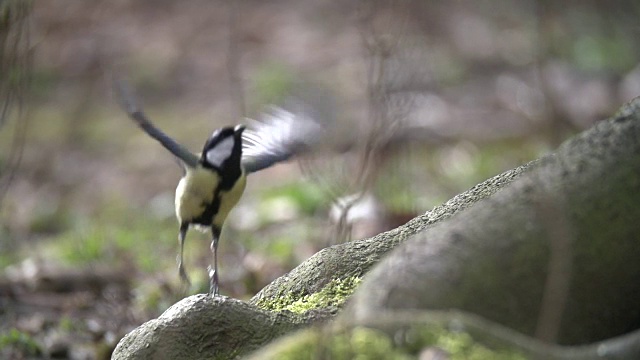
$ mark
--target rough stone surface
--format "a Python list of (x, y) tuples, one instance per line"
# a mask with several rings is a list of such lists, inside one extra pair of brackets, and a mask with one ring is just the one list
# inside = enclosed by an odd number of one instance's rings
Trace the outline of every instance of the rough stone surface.
[(212, 298), (207, 295), (195, 295), (184, 299), (171, 307), (158, 318), (145, 323), (128, 334), (120, 341), (111, 359), (231, 359), (255, 349), (281, 335), (307, 324), (307, 319), (287, 312), (275, 313), (261, 310), (242, 301), (223, 297)]
[[(423, 318), (419, 314), (436, 309), (457, 309), (477, 315), (529, 335), (534, 334), (545, 309), (556, 309), (560, 315), (558, 341), (562, 344), (584, 344), (625, 334), (620, 340), (577, 348), (543, 346), (543, 353), (554, 359), (598, 358), (601, 352), (614, 348), (617, 355), (609, 358), (640, 358), (640, 334), (640, 307), (640, 253), (638, 245), (640, 228), (640, 99), (636, 99), (619, 111), (617, 115), (563, 144), (557, 153), (492, 178), (399, 228), (372, 238), (334, 246), (320, 252), (291, 272), (270, 284), (248, 303), (222, 297), (214, 299), (201, 295), (190, 297), (176, 304), (160, 317), (144, 324), (122, 339), (113, 355), (113, 359), (230, 359), (260, 347), (283, 334), (334, 314), (320, 309), (301, 315), (286, 312), (274, 313), (259, 309), (251, 304), (287, 296), (293, 299), (320, 291), (332, 280), (365, 276), (347, 310), (341, 313), (336, 323), (343, 327), (363, 325), (375, 328), (404, 327), (401, 314), (410, 314), (406, 319), (407, 325)], [(485, 322), (473, 315), (467, 325), (482, 334)], [(466, 315), (455, 324), (465, 324)]]
[[(543, 309), (543, 298), (556, 299), (555, 305), (560, 328), (557, 341), (562, 344), (584, 344), (620, 335), (640, 328), (640, 237), (640, 110), (640, 100), (636, 99), (614, 117), (575, 137), (561, 146), (555, 154), (544, 158), (507, 188), (447, 220), (414, 235), (408, 239), (368, 275), (353, 299), (349, 314), (362, 321), (379, 316), (381, 311), (391, 309), (458, 309), (477, 314), (530, 335), (535, 334)], [(563, 284), (545, 293), (549, 281)]]

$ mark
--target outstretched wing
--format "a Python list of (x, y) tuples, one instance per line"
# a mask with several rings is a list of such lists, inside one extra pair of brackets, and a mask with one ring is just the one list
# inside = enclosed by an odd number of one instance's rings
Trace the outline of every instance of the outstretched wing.
[(121, 105), (131, 119), (135, 122), (150, 136), (159, 142), (169, 151), (187, 166), (192, 168), (196, 167), (199, 158), (155, 126), (148, 118), (141, 107), (137, 104), (128, 85), (124, 80), (118, 79), (114, 79), (114, 89)]
[(324, 131), (323, 127), (307, 113), (300, 111), (295, 113), (278, 107), (272, 107), (269, 111), (264, 113), (259, 121), (249, 119), (251, 124), (243, 134), (242, 165), (247, 173), (255, 172), (287, 160), (291, 157), (302, 153), (309, 149), (321, 139)]

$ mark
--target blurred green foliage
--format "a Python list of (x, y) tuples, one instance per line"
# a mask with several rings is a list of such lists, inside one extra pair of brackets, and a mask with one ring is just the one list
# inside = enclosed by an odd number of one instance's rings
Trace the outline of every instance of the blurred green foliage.
[[(260, 195), (261, 204), (268, 203), (272, 201), (284, 200), (293, 204), (297, 210), (301, 211), (302, 215), (315, 215), (322, 206), (327, 206), (327, 195), (316, 183), (299, 181), (300, 182), (293, 182), (279, 186), (274, 187), (263, 190)], [(265, 213), (271, 210), (263, 207), (260, 211)]]
[[(477, 342), (468, 334), (445, 330), (437, 326), (426, 326), (421, 329), (410, 329), (398, 334), (394, 339), (382, 331), (360, 326), (350, 329), (328, 332), (312, 328), (292, 335), (291, 341), (283, 340), (276, 343), (263, 352), (261, 358), (270, 359), (311, 359), (320, 354), (332, 359), (357, 359), (361, 360), (388, 359), (406, 360), (420, 358), (440, 358), (438, 354), (442, 354), (443, 358), (454, 360), (523, 360), (527, 358), (514, 350), (493, 350)], [(435, 350), (430, 356), (423, 351), (429, 350)]]
[(40, 345), (28, 334), (14, 328), (0, 334), (0, 355), (7, 356), (6, 358), (13, 358), (37, 356), (43, 354)]
[(278, 63), (270, 63), (260, 67), (256, 72), (253, 82), (253, 86), (254, 92), (252, 92), (256, 98), (256, 104), (262, 105), (265, 104), (278, 104), (282, 102), (290, 92), (294, 84), (295, 77), (288, 66)]
[(634, 41), (626, 36), (609, 36), (602, 34), (591, 34), (582, 36), (575, 42), (571, 48), (572, 54), (572, 59), (579, 68), (589, 71), (600, 71), (604, 70), (613, 71), (627, 71), (633, 68), (637, 63), (633, 49), (634, 47)]
[(73, 331), (78, 324), (71, 318), (68, 316), (64, 315), (59, 319), (58, 324), (58, 329), (63, 330), (61, 331), (69, 332)]
[(414, 354), (417, 354), (426, 347), (426, 344), (443, 350), (450, 355), (450, 360), (526, 360), (525, 356), (514, 350), (493, 350), (477, 342), (467, 332), (458, 332), (444, 329), (438, 326), (426, 326), (407, 330), (412, 334), (407, 334), (403, 348)]
[(70, 226), (72, 221), (69, 209), (65, 208), (57, 207), (53, 209), (47, 209), (45, 205), (44, 208), (38, 209), (39, 210), (32, 218), (29, 224), (30, 231), (36, 234), (56, 234), (67, 230)]
[(54, 237), (48, 246), (49, 252), (72, 265), (103, 264), (116, 264), (125, 265), (121, 261), (130, 261), (143, 271), (152, 272), (167, 268), (167, 263), (174, 263), (173, 256), (160, 255), (174, 253), (177, 249), (176, 237), (172, 236), (176, 231), (174, 221), (161, 221), (151, 216), (138, 213), (131, 209), (124, 208), (119, 205), (111, 205), (112, 209), (105, 209), (94, 218), (76, 219), (76, 224), (68, 230)]

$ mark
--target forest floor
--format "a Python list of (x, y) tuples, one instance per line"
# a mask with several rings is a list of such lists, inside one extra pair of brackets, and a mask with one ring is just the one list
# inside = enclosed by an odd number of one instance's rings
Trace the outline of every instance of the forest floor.
[[(212, 128), (238, 121), (242, 101), (251, 116), (265, 104), (279, 100), (296, 82), (319, 84), (336, 94), (336, 110), (349, 133), (365, 126), (368, 120), (367, 75), (372, 64), (386, 68), (385, 86), (395, 93), (404, 126), (416, 127), (417, 138), (395, 150), (376, 168), (378, 176), (351, 224), (351, 238), (360, 238), (393, 228), (485, 179), (551, 151), (566, 137), (608, 116), (624, 102), (640, 94), (639, 50), (633, 5), (623, 1), (604, 9), (576, 4), (573, 12), (552, 12), (554, 4), (534, 18), (534, 2), (523, 0), (496, 9), (489, 4), (407, 2), (405, 7), (368, 7), (349, 2), (305, 1), (242, 2), (234, 15), (224, 2), (197, 0), (184, 2), (156, 1), (79, 2), (60, 6), (47, 2), (34, 3), (31, 38), (34, 49), (33, 82), (24, 116), (0, 127), (0, 153), (11, 154), (20, 123), (29, 122), (19, 168), (6, 169), (8, 154), (0, 157), (3, 181), (12, 173), (11, 187), (0, 206), (0, 358), (107, 359), (120, 338), (141, 323), (155, 317), (184, 296), (208, 290), (204, 269), (209, 262), (208, 235), (190, 232), (186, 247), (186, 261), (195, 285), (185, 290), (176, 271), (177, 225), (173, 216), (173, 192), (181, 173), (173, 159), (132, 125), (113, 99), (107, 75), (117, 72), (130, 80), (153, 121), (194, 150), (199, 148)], [(336, 235), (333, 201), (361, 190), (326, 174), (352, 174), (353, 161), (321, 158), (301, 164), (286, 164), (254, 176), (239, 206), (231, 215), (221, 240), (222, 294), (245, 299), (331, 242)], [(365, 44), (375, 39), (391, 39), (392, 56), (377, 59)], [(240, 100), (228, 73), (238, 64), (244, 97)], [(229, 58), (229, 19), (236, 17), (233, 42), (240, 59)], [(543, 51), (535, 39), (548, 44)]]

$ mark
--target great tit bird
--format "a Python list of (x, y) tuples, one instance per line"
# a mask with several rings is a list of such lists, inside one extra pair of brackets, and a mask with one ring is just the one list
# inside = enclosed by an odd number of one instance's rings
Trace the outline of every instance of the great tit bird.
[(210, 229), (212, 235), (211, 250), (213, 254), (213, 268), (209, 267), (210, 294), (216, 297), (219, 293), (219, 286), (217, 252), (218, 243), (224, 222), (231, 209), (237, 204), (245, 188), (246, 182), (246, 175), (269, 167), (278, 162), (284, 161), (295, 155), (302, 153), (318, 140), (322, 129), (320, 125), (304, 113), (295, 113), (275, 107), (265, 114), (261, 121), (254, 121), (252, 130), (245, 130), (245, 126), (225, 127), (215, 130), (205, 143), (200, 155), (194, 154), (178, 143), (155, 126), (136, 103), (125, 83), (121, 81), (114, 84), (122, 104), (132, 120), (147, 134), (159, 142), (178, 159), (184, 169), (184, 175), (177, 185), (175, 200), (176, 215), (179, 223), (179, 240), (180, 250), (178, 260), (179, 274), (183, 281), (190, 283), (183, 262), (184, 243), (188, 229), (192, 226), (202, 229)]

